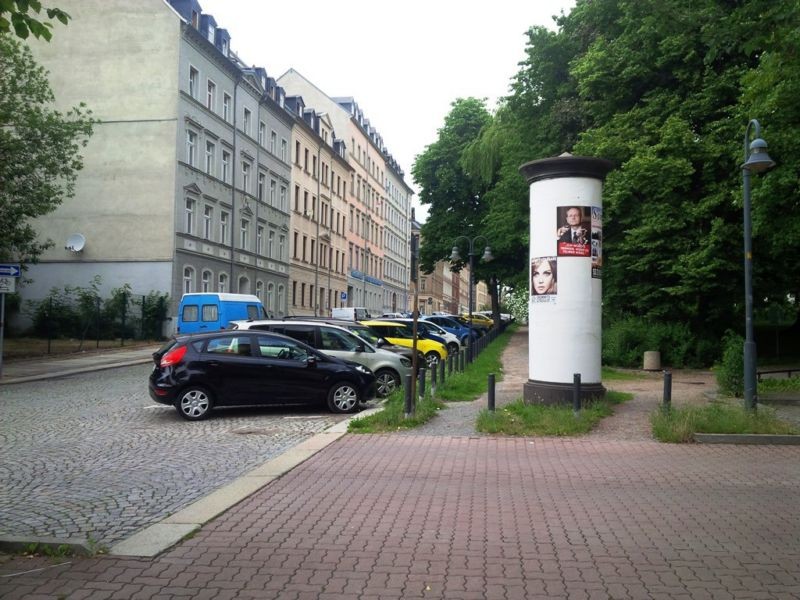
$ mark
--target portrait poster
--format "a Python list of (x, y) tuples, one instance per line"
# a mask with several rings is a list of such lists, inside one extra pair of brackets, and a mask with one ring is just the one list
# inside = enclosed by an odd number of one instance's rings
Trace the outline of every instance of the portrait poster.
[(589, 257), (591, 252), (591, 207), (585, 206), (568, 205), (557, 207), (556, 221), (557, 256)]
[(540, 257), (531, 259), (530, 272), (530, 294), (535, 302), (548, 302), (555, 301), (557, 293), (557, 258), (554, 256)]
[(602, 278), (602, 207), (591, 207), (591, 241), (592, 277), (598, 279)]

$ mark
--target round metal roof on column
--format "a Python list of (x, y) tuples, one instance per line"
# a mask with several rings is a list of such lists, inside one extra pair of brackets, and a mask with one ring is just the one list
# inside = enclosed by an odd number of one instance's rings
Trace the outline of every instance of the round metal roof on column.
[(605, 159), (572, 155), (564, 152), (561, 156), (535, 160), (521, 165), (519, 169), (529, 184), (545, 179), (569, 177), (590, 177), (602, 180), (614, 167), (613, 163)]

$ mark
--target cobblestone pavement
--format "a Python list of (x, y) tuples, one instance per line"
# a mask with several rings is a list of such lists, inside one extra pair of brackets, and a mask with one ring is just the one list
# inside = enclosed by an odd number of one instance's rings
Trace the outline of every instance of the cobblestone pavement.
[(0, 387), (0, 537), (44, 537), (88, 539), (107, 546), (170, 514), (346, 417), (333, 415), (321, 409), (297, 408), (233, 409), (221, 412), (206, 421), (192, 423), (182, 420), (173, 408), (154, 404), (146, 391), (149, 364), (41, 381)]
[[(413, 435), (347, 435), (206, 525), (198, 533), (155, 559), (89, 558), (15, 558), (0, 566), (1, 598), (215, 598), (455, 599), (622, 598), (643, 599), (747, 599), (800, 597), (800, 521), (795, 517), (800, 500), (800, 446), (759, 446), (663, 444), (642, 437), (637, 411), (645, 413), (647, 402), (632, 401), (619, 408), (614, 426), (580, 438), (508, 438), (478, 435), (464, 427), (465, 413), (444, 411), (439, 415), (461, 415), (450, 423), (451, 435), (435, 429)], [(503, 393), (498, 386), (498, 403), (520, 395), (526, 369), (504, 366)], [(695, 400), (695, 384), (688, 381), (674, 397), (675, 403)], [(508, 352), (525, 353), (526, 338), (515, 337)], [(479, 401), (459, 405), (480, 409)], [(626, 429), (625, 414), (634, 420)]]

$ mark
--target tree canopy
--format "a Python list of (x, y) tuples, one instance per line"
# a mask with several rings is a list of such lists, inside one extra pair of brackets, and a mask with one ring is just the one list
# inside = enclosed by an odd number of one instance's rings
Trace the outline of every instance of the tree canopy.
[[(43, 9), (40, 0), (0, 0), (0, 35), (8, 34), (13, 29), (15, 35), (20, 38), (27, 39), (29, 35), (49, 41), (52, 37), (52, 23), (36, 18), (33, 14), (39, 15)], [(49, 19), (55, 19), (66, 25), (71, 17), (63, 10), (56, 8), (45, 8), (45, 13)]]
[[(518, 170), (521, 163), (565, 152), (611, 159), (616, 165), (604, 185), (604, 317), (608, 320), (635, 317), (685, 325), (702, 338), (716, 339), (743, 314), (742, 189), (743, 136), (749, 119), (759, 118), (776, 168), (753, 178), (753, 234), (756, 311), (772, 303), (796, 305), (800, 283), (800, 217), (798, 201), (800, 151), (800, 107), (796, 101), (800, 87), (800, 2), (776, 3), (765, 0), (678, 0), (668, 3), (651, 0), (578, 0), (570, 14), (558, 17), (556, 32), (535, 26), (527, 32), (526, 56), (512, 82), (510, 95), (502, 100), (488, 122), (460, 144), (459, 165), (472, 175), (471, 185), (481, 191), (473, 211), (481, 229), (512, 274), (503, 277), (524, 284), (529, 230), (528, 187)], [(448, 195), (436, 192), (437, 180), (423, 177), (421, 199), (437, 198), (443, 205), (429, 215), (429, 221), (447, 213)], [(464, 223), (444, 221), (436, 226), (437, 239), (451, 239)], [(435, 245), (437, 258), (445, 256)]]
[(55, 210), (65, 199), (73, 195), (77, 173), (83, 166), (80, 148), (86, 145), (92, 132), (93, 124), (90, 111), (82, 104), (63, 113), (51, 108), (54, 97), (48, 82), (46, 71), (34, 61), (29, 49), (11, 36), (0, 34), (0, 154), (3, 158), (0, 162), (0, 259), (34, 263), (44, 249), (50, 246), (50, 241), (39, 241), (30, 221)]

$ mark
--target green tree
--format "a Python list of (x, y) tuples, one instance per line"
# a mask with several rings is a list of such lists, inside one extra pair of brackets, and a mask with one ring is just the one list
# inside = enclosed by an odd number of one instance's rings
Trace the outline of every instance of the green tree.
[[(30, 34), (48, 41), (52, 38), (52, 23), (45, 21), (33, 16), (32, 12), (38, 16), (42, 10), (41, 2), (37, 0), (0, 0), (0, 35), (10, 33), (12, 27), (16, 36), (26, 40)], [(48, 19), (55, 19), (66, 25), (71, 17), (61, 9), (55, 8), (45, 8)]]
[(92, 132), (94, 122), (84, 104), (62, 113), (51, 108), (54, 97), (48, 82), (46, 71), (33, 60), (30, 50), (11, 36), (0, 35), (0, 154), (3, 158), (0, 162), (0, 259), (34, 263), (43, 250), (52, 245), (51, 241), (39, 241), (30, 220), (52, 212), (66, 199), (73, 195), (77, 174), (83, 165), (80, 149), (86, 145)]

